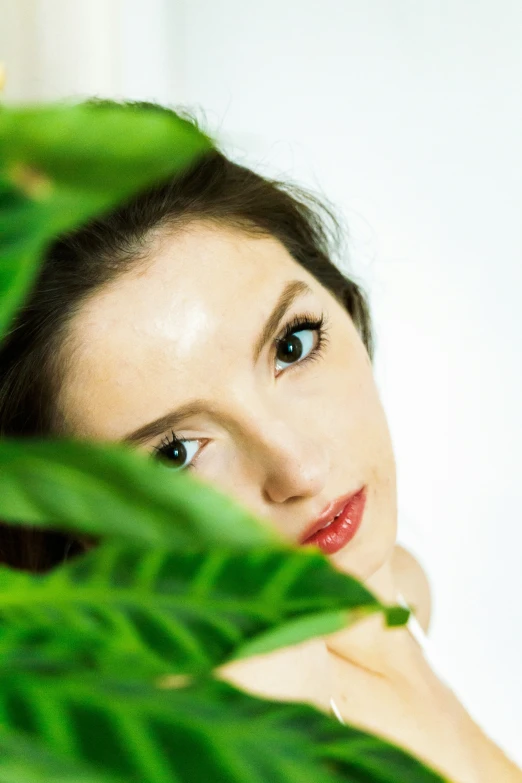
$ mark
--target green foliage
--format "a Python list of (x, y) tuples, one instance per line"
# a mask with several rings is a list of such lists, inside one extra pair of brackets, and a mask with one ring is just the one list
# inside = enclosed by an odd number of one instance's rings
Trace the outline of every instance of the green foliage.
[(307, 705), (292, 705), (252, 698), (225, 683), (203, 678), (195, 685), (171, 689), (159, 688), (131, 679), (71, 674), (46, 678), (26, 674), (19, 677), (11, 675), (0, 686), (0, 719), (47, 746), (51, 746), (66, 759), (91, 764), (123, 779), (146, 783), (220, 781), (246, 781), (254, 783), (339, 783), (344, 780), (359, 783), (440, 783), (440, 779), (395, 746), (378, 740), (355, 728), (341, 726)]
[(77, 760), (70, 760), (63, 755), (49, 749), (48, 743), (38, 741), (20, 732), (7, 732), (4, 727), (0, 733), (0, 783), (125, 783), (129, 778), (116, 777), (105, 770), (90, 764), (85, 764)]
[(0, 109), (0, 333), (5, 330), (35, 277), (41, 253), (52, 238), (116, 204), (140, 189), (183, 169), (210, 146), (210, 141), (191, 124), (167, 112), (140, 109), (133, 106), (119, 107), (102, 102), (98, 105), (48, 105)]
[[(0, 566), (0, 783), (243, 783), (440, 783), (441, 778), (398, 747), (328, 717), (311, 706), (258, 699), (213, 677), (213, 670), (223, 662), (276, 649), (337, 630), (371, 612), (382, 612), (389, 626), (404, 624), (409, 613), (401, 607), (383, 606), (360, 582), (335, 570), (318, 550), (294, 548), (231, 500), (193, 478), (172, 472), (123, 446), (69, 441), (0, 440), (0, 517), (13, 523), (99, 535), (101, 543), (89, 552), (44, 574), (29, 574)], [(6, 330), (36, 275), (44, 247), (57, 235), (83, 222), (157, 180), (176, 174), (210, 146), (208, 138), (170, 112), (106, 104), (0, 108), (0, 330)], [(177, 675), (176, 687), (167, 687), (164, 675)]]
[(332, 569), (324, 556), (313, 549), (301, 552), (290, 549), (253, 549), (241, 552), (213, 548), (204, 552), (169, 551), (159, 547), (143, 548), (117, 543), (105, 544), (47, 574), (36, 575), (0, 568), (0, 622), (15, 636), (0, 635), (0, 649), (5, 667), (16, 668), (23, 659), (25, 667), (38, 646), (42, 649), (34, 663), (49, 665), (57, 654), (54, 646), (42, 657), (49, 645), (63, 645), (59, 663), (73, 665), (86, 653), (86, 639), (91, 639), (90, 664), (117, 670), (122, 662), (134, 658), (148, 674), (205, 674), (230, 658), (262, 653), (317, 635), (337, 631), (362, 614), (386, 609), (357, 581)]
[(176, 473), (161, 463), (121, 445), (101, 444), (64, 440), (10, 439), (3, 442), (0, 449), (0, 518), (47, 527), (76, 530), (95, 535), (102, 534), (144, 544), (156, 544), (173, 548), (224, 545), (241, 548), (278, 542), (278, 537), (231, 500), (194, 478)]

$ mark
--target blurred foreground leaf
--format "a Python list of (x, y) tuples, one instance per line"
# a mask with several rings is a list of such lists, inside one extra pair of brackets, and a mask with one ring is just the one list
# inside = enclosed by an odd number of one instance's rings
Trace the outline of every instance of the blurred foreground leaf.
[(92, 764), (102, 770), (137, 783), (240, 783), (310, 783), (440, 783), (443, 779), (396, 746), (352, 727), (344, 726), (307, 705), (286, 704), (252, 697), (222, 682), (204, 681), (195, 686), (171, 690), (155, 688), (136, 681), (71, 676), (45, 679), (25, 675), (0, 677), (0, 722), (11, 729), (25, 732), (66, 758)]
[[(128, 672), (139, 666), (145, 674), (201, 674), (232, 658), (267, 652), (346, 627), (364, 614), (389, 611), (359, 581), (334, 569), (327, 557), (317, 550), (255, 550), (240, 552), (217, 549), (202, 553), (175, 553), (157, 548), (150, 550), (119, 544), (105, 544), (42, 576), (0, 568), (0, 671), (30, 668), (45, 670), (86, 666), (115, 671), (126, 665)], [(409, 613), (402, 608), (404, 622)]]
[(282, 543), (281, 537), (226, 496), (186, 473), (175, 473), (161, 463), (130, 448), (114, 444), (98, 444), (70, 440), (0, 439), (0, 518), (10, 522), (75, 531), (149, 545), (159, 545), (173, 549), (202, 549), (218, 544), (241, 548)]
[(6, 732), (3, 727), (0, 731), (0, 783), (128, 783), (128, 780), (93, 767), (80, 761), (71, 760), (58, 753), (50, 751), (43, 743), (18, 733)]
[(0, 334), (5, 331), (35, 278), (43, 250), (50, 240), (84, 222), (149, 185), (182, 171), (210, 146), (210, 140), (192, 124), (168, 112), (131, 105), (113, 106), (102, 103), (98, 105), (64, 103), (23, 107), (0, 107)]

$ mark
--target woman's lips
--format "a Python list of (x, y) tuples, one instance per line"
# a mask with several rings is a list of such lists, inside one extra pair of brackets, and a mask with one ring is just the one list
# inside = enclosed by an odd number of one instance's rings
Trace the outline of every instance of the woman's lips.
[(325, 554), (332, 554), (343, 548), (354, 536), (360, 526), (364, 512), (366, 497), (366, 487), (362, 487), (359, 491), (354, 494), (342, 497), (328, 508), (321, 516), (305, 533), (306, 538), (301, 539), (301, 545), (317, 545)]

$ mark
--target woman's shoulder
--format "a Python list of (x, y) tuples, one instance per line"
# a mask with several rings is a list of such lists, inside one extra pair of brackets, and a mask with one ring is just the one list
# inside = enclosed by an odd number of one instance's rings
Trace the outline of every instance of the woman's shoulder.
[(428, 632), (431, 617), (432, 601), (430, 584), (425, 571), (417, 559), (404, 546), (397, 544), (392, 555), (392, 568), (397, 587), (412, 610), (425, 633)]

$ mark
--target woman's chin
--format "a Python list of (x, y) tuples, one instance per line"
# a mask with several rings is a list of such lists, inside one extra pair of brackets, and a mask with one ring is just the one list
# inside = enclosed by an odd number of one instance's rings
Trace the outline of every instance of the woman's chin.
[[(372, 591), (372, 584), (382, 594), (383, 590), (381, 586), (389, 582), (389, 568), (396, 541), (395, 531), (389, 531), (385, 539), (383, 534), (374, 534), (370, 542), (365, 541), (361, 538), (357, 547), (355, 539), (344, 548), (335, 554), (329, 557), (331, 563), (336, 569), (357, 579), (368, 587)], [(384, 588), (384, 592), (388, 593), (388, 589)], [(378, 541), (379, 547), (375, 546)]]

